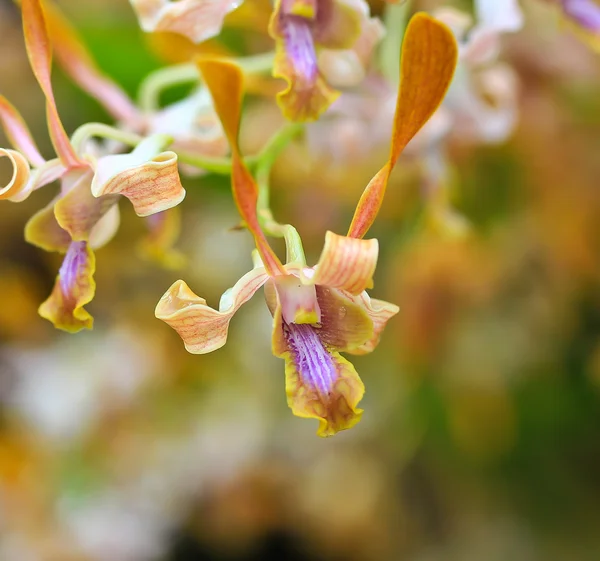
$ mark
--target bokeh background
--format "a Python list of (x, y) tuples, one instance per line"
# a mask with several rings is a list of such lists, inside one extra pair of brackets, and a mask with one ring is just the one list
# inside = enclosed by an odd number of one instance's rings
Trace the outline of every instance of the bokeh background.
[[(180, 271), (165, 270), (144, 259), (137, 248), (146, 228), (127, 204), (122, 204), (123, 222), (117, 237), (97, 254), (97, 295), (88, 308), (96, 318), (94, 331), (71, 335), (54, 330), (35, 310), (50, 292), (61, 258), (28, 245), (22, 237), (25, 220), (53, 197), (56, 187), (47, 187), (20, 204), (5, 202), (0, 206), (0, 559), (8, 561), (288, 561), (551, 561), (600, 559), (600, 101), (600, 56), (555, 22), (549, 2), (523, 1), (527, 21), (524, 30), (502, 38), (502, 56), (518, 75), (518, 124), (508, 140), (486, 145), (452, 135), (446, 144), (452, 204), (472, 224), (468, 235), (450, 236), (426, 224), (417, 168), (409, 157), (400, 161), (381, 216), (371, 233), (380, 240), (381, 257), (372, 294), (401, 306), (374, 354), (353, 360), (366, 385), (363, 421), (353, 429), (326, 440), (315, 437), (316, 423), (293, 417), (285, 404), (283, 364), (270, 353), (270, 316), (260, 293), (234, 317), (227, 347), (207, 356), (187, 355), (176, 333), (154, 318), (154, 305), (172, 281), (182, 278), (211, 304), (250, 267), (250, 236), (233, 228), (238, 222), (226, 178), (209, 176), (184, 180), (188, 195), (181, 207), (182, 233), (177, 246), (188, 258)], [(339, 162), (298, 142), (283, 154), (273, 173), (273, 195), (275, 215), (299, 228), (311, 261), (318, 258), (325, 230), (344, 232), (364, 184), (383, 162), (388, 144), (374, 145), (362, 157)], [(83, 35), (100, 66), (133, 95), (147, 72), (190, 55), (166, 37), (150, 39), (142, 33), (126, 0), (64, 1), (58, 3)], [(0, 90), (24, 115), (46, 155), (52, 154), (44, 124), (44, 102), (25, 57), (18, 10), (6, 0), (0, 1)], [(102, 109), (56, 69), (53, 82), (67, 132), (88, 121), (108, 121)], [(223, 39), (234, 52), (256, 52), (270, 47), (262, 32), (266, 21), (257, 4), (232, 18)], [(248, 152), (256, 149), (282, 121), (270, 102), (258, 97), (250, 98), (242, 138)], [(186, 94), (185, 89), (174, 88), (171, 100)]]

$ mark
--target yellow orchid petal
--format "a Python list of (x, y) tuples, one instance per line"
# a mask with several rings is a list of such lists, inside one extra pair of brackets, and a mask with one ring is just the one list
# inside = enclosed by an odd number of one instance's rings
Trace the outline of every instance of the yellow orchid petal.
[(6, 185), (0, 187), (0, 200), (7, 199), (11, 199), (19, 194), (26, 189), (30, 176), (30, 170), (28, 162), (22, 154), (14, 150), (0, 148), (0, 158), (6, 158), (10, 161), (12, 168), (12, 174), (10, 179)]
[(157, 154), (148, 150), (143, 141), (129, 154), (120, 154), (101, 157), (96, 163), (94, 176), (91, 185), (91, 191), (94, 197), (98, 197), (114, 194), (121, 194), (130, 200), (138, 216), (147, 216), (173, 207), (180, 203), (186, 195), (180, 180), (177, 164), (177, 155), (170, 151), (161, 152)]
[(277, 94), (277, 101), (281, 108), (285, 117), (293, 121), (308, 121), (315, 120), (339, 97), (339, 92), (330, 87), (321, 75), (317, 63), (317, 56), (313, 36), (311, 20), (291, 13), (284, 13), (282, 1), (278, 0), (269, 25), (269, 33), (276, 42), (276, 52), (273, 69), (273, 77), (285, 79), (287, 87)]
[(239, 212), (246, 226), (253, 236), (258, 251), (266, 269), (272, 277), (277, 274), (286, 274), (283, 266), (269, 244), (259, 224), (256, 208), (258, 199), (258, 188), (252, 176), (243, 162), (239, 148), (238, 141), (243, 91), (243, 73), (237, 65), (224, 60), (198, 58), (196, 63), (211, 94), (215, 110), (219, 117), (225, 133), (230, 143), (232, 158), (232, 191)]
[(144, 31), (149, 32), (159, 31), (176, 33), (186, 37), (196, 44), (220, 34), (225, 16), (236, 8), (238, 4), (229, 0), (181, 0), (174, 2), (167, 0), (129, 0), (137, 15), (140, 25)]
[(22, 14), (25, 43), (30, 63), (34, 74), (46, 98), (47, 119), (51, 140), (58, 156), (67, 168), (73, 168), (88, 165), (78, 157), (72, 146), (59, 117), (52, 88), (51, 77), (51, 63), (52, 53), (43, 10), (40, 0), (21, 0)]
[(118, 201), (118, 196), (108, 196), (98, 199), (93, 196), (90, 190), (93, 173), (91, 169), (77, 169), (68, 173), (63, 179), (62, 190), (64, 194), (57, 200), (54, 206), (54, 212), (58, 225), (67, 232), (73, 241), (84, 241), (89, 240), (92, 230), (101, 219)]
[(396, 161), (408, 143), (428, 120), (438, 107), (443, 99), (451, 81), (456, 66), (458, 51), (456, 41), (453, 34), (445, 25), (423, 13), (418, 13), (411, 18), (407, 27), (403, 43), (400, 67), (401, 78), (396, 105), (390, 155), (387, 163), (371, 180), (365, 189), (359, 201), (348, 233), (349, 237), (362, 238), (371, 226), (381, 206), (389, 178)]
[(20, 114), (16, 109), (4, 96), (0, 95), (0, 122), (9, 141), (14, 148), (23, 154), (27, 159), (31, 165), (38, 166), (42, 165), (45, 161), (36, 145), (26, 124)]
[(148, 234), (139, 244), (139, 251), (143, 257), (169, 269), (176, 269), (180, 268), (185, 264), (186, 260), (185, 256), (180, 252), (173, 248), (179, 237), (181, 226), (181, 216), (180, 207), (173, 208), (147, 217), (146, 222), (148, 229)]
[(85, 91), (100, 102), (107, 112), (117, 120), (121, 120), (129, 123), (134, 122), (138, 116), (138, 112), (135, 106), (126, 93), (111, 79), (100, 70), (86, 48), (80, 36), (61, 12), (56, 5), (46, 0), (44, 6), (50, 38), (59, 63), (72, 80), (76, 83)]
[(325, 238), (325, 245), (311, 281), (315, 284), (345, 290), (353, 294), (359, 294), (366, 289), (373, 286), (373, 276), (376, 267), (378, 255), (378, 243), (376, 239), (364, 240), (338, 235), (328, 231)]
[(86, 242), (72, 242), (66, 254), (55, 283), (54, 288), (50, 296), (39, 308), (39, 314), (53, 323), (55, 327), (73, 333), (85, 329), (91, 329), (93, 324), (93, 317), (82, 307), (92, 300), (95, 292), (95, 283), (93, 276), (95, 269), (95, 258), (94, 254)]
[(256, 291), (264, 284), (269, 277), (263, 268), (256, 268), (244, 275), (233, 287), (223, 294), (218, 311), (206, 305), (205, 299), (199, 297), (181, 280), (176, 281), (163, 296), (157, 305), (155, 312), (156, 317), (166, 323), (176, 331), (182, 339), (188, 352), (195, 354), (203, 354), (211, 352), (223, 346), (226, 342), (230, 320), (238, 309), (253, 296)]
[(316, 290), (321, 313), (319, 334), (322, 341), (332, 348), (342, 352), (351, 352), (362, 347), (374, 337), (374, 323), (362, 302), (358, 298), (334, 289), (317, 285)]
[(29, 243), (46, 251), (65, 253), (68, 249), (71, 242), (71, 237), (65, 230), (61, 228), (56, 219), (54, 211), (54, 207), (59, 198), (57, 197), (47, 205), (32, 216), (25, 225), (25, 240)]
[(361, 345), (355, 348), (348, 349), (347, 352), (356, 355), (360, 355), (367, 354), (373, 351), (380, 341), (381, 335), (388, 321), (399, 312), (399, 308), (394, 304), (384, 301), (376, 299), (372, 299), (365, 291), (356, 296), (346, 294), (355, 304), (360, 306), (366, 313), (372, 322), (373, 330), (371, 337)]
[(101, 248), (115, 236), (120, 224), (120, 214), (118, 205), (114, 204), (106, 211), (92, 228), (89, 234), (89, 246), (95, 250)]
[(319, 420), (318, 435), (324, 437), (333, 435), (342, 430), (349, 429), (361, 419), (362, 410), (357, 407), (364, 393), (364, 386), (353, 366), (336, 351), (328, 347), (319, 337), (319, 329), (311, 325), (286, 324), (283, 319), (279, 305), (274, 317), (273, 344), (273, 355), (285, 359), (285, 369), (287, 401), (294, 415), (305, 418), (315, 418)]

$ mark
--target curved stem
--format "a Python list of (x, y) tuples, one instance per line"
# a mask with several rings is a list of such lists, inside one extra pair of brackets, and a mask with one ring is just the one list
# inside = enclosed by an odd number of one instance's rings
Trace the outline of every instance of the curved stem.
[[(159, 69), (149, 74), (142, 82), (139, 89), (138, 102), (141, 109), (146, 112), (157, 111), (160, 107), (160, 96), (163, 90), (173, 86), (190, 83), (199, 82), (200, 76), (197, 67), (194, 63), (184, 63)], [(274, 52), (269, 52), (263, 54), (237, 58), (235, 61), (246, 74), (264, 72), (273, 68)]]
[(76, 129), (71, 138), (71, 143), (75, 151), (80, 154), (85, 142), (92, 137), (99, 137), (106, 138), (121, 142), (127, 145), (135, 146), (143, 140), (143, 137), (135, 133), (123, 131), (114, 127), (100, 123), (86, 123)]

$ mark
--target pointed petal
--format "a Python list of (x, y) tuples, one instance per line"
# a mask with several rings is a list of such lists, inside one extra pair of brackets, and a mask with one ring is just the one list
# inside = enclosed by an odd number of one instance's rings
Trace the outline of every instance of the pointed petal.
[(277, 94), (277, 100), (286, 118), (295, 121), (307, 121), (316, 120), (338, 97), (339, 93), (329, 86), (322, 77), (317, 64), (317, 56), (313, 39), (311, 21), (302, 16), (283, 14), (282, 1), (278, 0), (269, 27), (269, 32), (276, 42), (276, 53), (273, 70), (273, 77), (285, 79), (287, 87)]
[(72, 242), (66, 254), (51, 295), (39, 308), (39, 314), (53, 323), (55, 327), (73, 333), (85, 329), (91, 329), (93, 324), (93, 317), (82, 307), (92, 300), (95, 292), (95, 283), (93, 276), (95, 269), (95, 257), (86, 242)]
[(173, 208), (147, 217), (146, 222), (148, 230), (148, 235), (139, 243), (139, 250), (143, 257), (164, 267), (170, 269), (176, 269), (180, 268), (185, 264), (186, 260), (185, 256), (180, 252), (173, 248), (179, 237), (181, 228), (181, 216), (180, 207)]
[(374, 337), (374, 323), (362, 302), (355, 300), (359, 297), (353, 297), (335, 289), (317, 285), (316, 290), (321, 312), (319, 335), (322, 341), (330, 347), (342, 352), (350, 352), (361, 347)]
[(347, 350), (352, 354), (357, 355), (367, 354), (373, 351), (380, 341), (381, 335), (388, 321), (399, 312), (399, 308), (394, 304), (384, 301), (370, 298), (366, 291), (357, 296), (346, 295), (356, 304), (359, 305), (367, 314), (371, 320), (373, 325), (373, 331), (371, 337), (359, 347)]
[(188, 352), (195, 354), (203, 354), (211, 352), (223, 346), (226, 342), (230, 320), (238, 309), (253, 296), (256, 291), (264, 284), (269, 277), (263, 268), (257, 268), (244, 275), (235, 286), (223, 294), (218, 311), (206, 305), (206, 301), (194, 294), (184, 281), (179, 280), (174, 283), (160, 300), (155, 311), (156, 317), (175, 329), (182, 339)]
[(54, 212), (54, 207), (59, 198), (57, 197), (47, 205), (32, 216), (25, 225), (25, 240), (29, 243), (46, 251), (65, 253), (69, 248), (71, 241), (71, 237), (65, 230), (61, 228), (56, 219)]
[(232, 189), (235, 202), (248, 230), (252, 233), (255, 243), (265, 267), (271, 276), (278, 274), (285, 274), (282, 264), (271, 248), (259, 224), (256, 209), (258, 197), (258, 188), (252, 176), (246, 167), (241, 156), (238, 143), (243, 85), (243, 74), (238, 66), (230, 62), (214, 59), (197, 59), (197, 65), (210, 92), (213, 99), (214, 106), (230, 144), (232, 155)]
[(315, 418), (319, 420), (318, 435), (324, 437), (352, 427), (360, 420), (363, 411), (357, 407), (364, 393), (364, 386), (352, 364), (328, 347), (320, 338), (316, 327), (309, 325), (285, 324), (279, 307), (274, 315), (273, 354), (285, 360), (286, 391), (288, 404), (295, 416), (306, 418)]
[(17, 150), (22, 153), (32, 166), (39, 166), (43, 164), (45, 160), (41, 155), (34, 140), (26, 124), (20, 114), (16, 109), (4, 96), (0, 95), (0, 122), (11, 145)]
[(228, 0), (181, 0), (174, 2), (167, 0), (129, 0), (139, 19), (140, 25), (144, 31), (149, 32), (159, 31), (176, 33), (186, 37), (195, 43), (199, 43), (220, 33), (225, 16), (237, 7), (239, 3)]
[(74, 82), (86, 92), (99, 101), (109, 114), (117, 120), (121, 120), (129, 123), (134, 122), (138, 117), (138, 111), (133, 103), (121, 87), (99, 69), (86, 48), (78, 33), (60, 11), (57, 6), (46, 1), (44, 5), (50, 38), (60, 65)]
[(7, 184), (3, 186), (0, 183), (0, 200), (7, 199), (11, 199), (24, 191), (27, 187), (30, 176), (30, 170), (28, 162), (22, 154), (14, 150), (0, 148), (0, 158), (6, 158), (10, 161), (12, 168), (12, 174)]
[(373, 286), (372, 278), (376, 267), (378, 255), (378, 243), (376, 239), (364, 240), (338, 235), (328, 231), (326, 235), (324, 248), (311, 281), (317, 285), (321, 285), (345, 290), (353, 294), (359, 294), (364, 290)]
[(175, 206), (181, 202), (185, 196), (185, 191), (181, 184), (177, 164), (177, 155), (173, 152), (167, 151), (156, 154), (149, 154), (142, 142), (129, 154), (110, 155), (99, 158), (96, 164), (94, 177), (91, 186), (91, 191), (94, 197), (99, 197), (111, 194), (121, 194), (130, 200), (138, 216), (148, 216)]
[(397, 99), (390, 155), (387, 163), (373, 178), (365, 189), (359, 201), (348, 233), (350, 237), (362, 238), (371, 226), (381, 206), (391, 171), (401, 153), (408, 143), (428, 120), (440, 104), (450, 84), (456, 65), (458, 51), (455, 38), (452, 33), (446, 26), (423, 13), (417, 13), (408, 24), (403, 43), (400, 68), (401, 80)]

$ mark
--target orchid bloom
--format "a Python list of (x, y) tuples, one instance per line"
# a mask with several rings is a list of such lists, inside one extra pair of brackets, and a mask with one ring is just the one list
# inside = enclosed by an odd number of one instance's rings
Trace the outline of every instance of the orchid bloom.
[(406, 30), (401, 65), (402, 82), (398, 95), (391, 150), (388, 161), (367, 186), (359, 202), (347, 237), (326, 233), (324, 249), (316, 266), (307, 268), (296, 231), (290, 226), (279, 226), (286, 231), (287, 263), (282, 264), (270, 246), (262, 229), (257, 210), (258, 188), (243, 162), (238, 145), (238, 138), (243, 84), (241, 70), (231, 62), (201, 59), (198, 64), (212, 97), (232, 150), (232, 192), (239, 211), (256, 244), (255, 267), (222, 296), (218, 311), (210, 307), (180, 279), (172, 285), (157, 305), (156, 316), (177, 331), (189, 352), (200, 354), (216, 350), (225, 344), (230, 321), (235, 313), (260, 287), (265, 286), (267, 302), (273, 315), (273, 354), (285, 360), (286, 389), (288, 404), (296, 416), (319, 419), (318, 436), (330, 436), (357, 423), (363, 411), (357, 407), (364, 393), (364, 386), (353, 366), (339, 352), (368, 353), (374, 349), (388, 320), (399, 311), (395, 305), (370, 298), (365, 289), (371, 288), (378, 255), (378, 241), (362, 239), (373, 222), (381, 205), (390, 174), (402, 150), (433, 113), (443, 98), (451, 79), (456, 62), (457, 50), (453, 36), (446, 27), (422, 13), (414, 16)]
[[(292, 121), (316, 120), (340, 94), (331, 85), (347, 86), (354, 85), (362, 80), (365, 68), (376, 44), (383, 35), (383, 26), (377, 19), (369, 17), (369, 7), (365, 0), (277, 0), (268, 31), (276, 42), (276, 55), (273, 72), (273, 76), (283, 78), (288, 86), (278, 94), (277, 98), (285, 116)], [(323, 49), (317, 53), (317, 46)]]
[(61, 179), (61, 193), (45, 208), (32, 217), (26, 227), (26, 240), (41, 248), (66, 254), (52, 294), (40, 307), (39, 313), (59, 328), (73, 332), (92, 326), (93, 319), (83, 307), (93, 298), (95, 287), (93, 277), (95, 261), (92, 249), (106, 243), (114, 234), (118, 225), (118, 211), (115, 205), (122, 195), (129, 199), (139, 216), (146, 216), (169, 209), (180, 202), (185, 194), (178, 175), (176, 153), (162, 150), (170, 140), (163, 135), (151, 136), (144, 140), (129, 154), (105, 155), (96, 158), (93, 153), (81, 153), (68, 137), (59, 116), (51, 84), (51, 50), (44, 12), (39, 0), (22, 0), (22, 15), (26, 48), (32, 69), (46, 99), (48, 130), (58, 158), (46, 162), (39, 152), (24, 122), (14, 108), (4, 98), (0, 99), (0, 119), (15, 150), (1, 150), (0, 155), (7, 156), (13, 165), (13, 177), (7, 186), (0, 190), (0, 197), (16, 201), (23, 200), (34, 190), (56, 179)]

